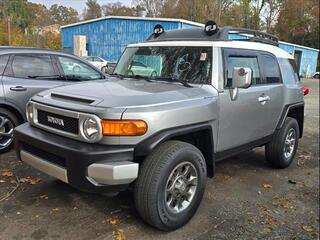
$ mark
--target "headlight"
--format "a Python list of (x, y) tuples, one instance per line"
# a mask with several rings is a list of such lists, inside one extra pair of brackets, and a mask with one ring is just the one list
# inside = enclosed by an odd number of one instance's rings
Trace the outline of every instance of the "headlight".
[(83, 134), (85, 138), (91, 142), (94, 142), (100, 140), (101, 136), (101, 132), (100, 121), (97, 119), (90, 117), (83, 122)]
[(26, 115), (28, 122), (32, 123), (33, 121), (33, 115), (34, 117), (33, 110), (33, 104), (30, 102), (28, 102), (26, 108)]

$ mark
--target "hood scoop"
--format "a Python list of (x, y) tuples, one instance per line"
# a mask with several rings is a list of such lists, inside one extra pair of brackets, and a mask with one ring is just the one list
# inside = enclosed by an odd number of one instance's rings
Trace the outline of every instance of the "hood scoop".
[(68, 102), (84, 104), (89, 105), (100, 102), (98, 99), (94, 99), (89, 97), (77, 96), (68, 94), (64, 94), (58, 93), (53, 92), (52, 94), (51, 92), (51, 97), (52, 99), (68, 101)]

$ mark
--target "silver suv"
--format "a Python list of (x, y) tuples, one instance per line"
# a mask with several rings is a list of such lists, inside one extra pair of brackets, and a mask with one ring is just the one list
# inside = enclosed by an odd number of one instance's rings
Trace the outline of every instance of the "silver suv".
[[(118, 62), (113, 74), (106, 80), (60, 87), (35, 95), (28, 104), (27, 111), (28, 123), (16, 128), (15, 134), (17, 142), (16, 151), (22, 161), (81, 190), (112, 195), (132, 186), (134, 190), (134, 199), (137, 210), (146, 222), (159, 229), (167, 231), (176, 229), (187, 223), (195, 213), (204, 194), (207, 177), (213, 177), (215, 172), (215, 163), (232, 155), (261, 146), (265, 146), (266, 158), (273, 168), (287, 168), (293, 161), (303, 131), (304, 111), (304, 101), (293, 57), (276, 46), (278, 40), (272, 35), (245, 29), (224, 28), (218, 29), (215, 24), (209, 22), (205, 28), (166, 31), (160, 26), (156, 26), (154, 32), (144, 43), (129, 45)], [(134, 62), (140, 62), (153, 69), (152, 77), (149, 71), (140, 71), (138, 75), (131, 69)], [(243, 40), (229, 40), (229, 34), (236, 34), (246, 36)]]
[(31, 48), (11, 47), (0, 47), (0, 153), (10, 150), (13, 145), (13, 128), (26, 121), (25, 112), (26, 104), (32, 96), (41, 91), (58, 86), (71, 84), (77, 81), (84, 81), (100, 79), (106, 78), (100, 71), (86, 62), (73, 55), (51, 50)]

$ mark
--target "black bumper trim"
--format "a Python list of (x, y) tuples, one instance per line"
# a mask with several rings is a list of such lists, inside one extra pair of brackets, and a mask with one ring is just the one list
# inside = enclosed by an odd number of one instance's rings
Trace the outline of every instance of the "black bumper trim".
[[(30, 151), (50, 162), (57, 164), (58, 161), (67, 171), (68, 179), (70, 185), (82, 191), (100, 193), (111, 193), (118, 192), (127, 188), (127, 185), (107, 186), (94, 186), (87, 178), (87, 167), (92, 164), (102, 161), (106, 162), (127, 161), (133, 161), (134, 157), (134, 148), (131, 146), (110, 146), (85, 143), (64, 137), (59, 136), (31, 126), (28, 122), (17, 127), (14, 132), (16, 145), (15, 149), (20, 160), (20, 150)], [(47, 156), (42, 156), (48, 153)]]

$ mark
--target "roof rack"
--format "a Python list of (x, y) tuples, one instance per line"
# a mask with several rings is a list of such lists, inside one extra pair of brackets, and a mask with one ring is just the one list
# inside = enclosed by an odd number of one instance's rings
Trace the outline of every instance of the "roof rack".
[[(166, 32), (161, 25), (157, 24), (154, 29), (154, 33), (149, 36), (146, 40), (147, 42), (160, 41), (222, 41), (245, 41), (258, 42), (271, 45), (278, 46), (279, 44), (278, 38), (276, 36), (266, 33), (260, 31), (242, 28), (234, 28), (229, 26), (225, 27), (219, 29), (214, 21), (210, 21), (206, 24), (204, 29), (200, 28), (181, 29), (177, 30), (173, 30)], [(237, 39), (230, 39), (228, 34), (235, 34), (244, 38)]]
[(257, 42), (274, 45), (277, 46), (279, 45), (279, 41), (277, 37), (271, 34), (255, 30), (242, 28), (225, 27), (221, 29), (224, 32), (220, 35), (222, 35), (226, 38), (229, 39), (229, 34), (235, 34), (246, 37), (245, 39), (237, 39), (235, 40), (246, 41), (250, 41)]

